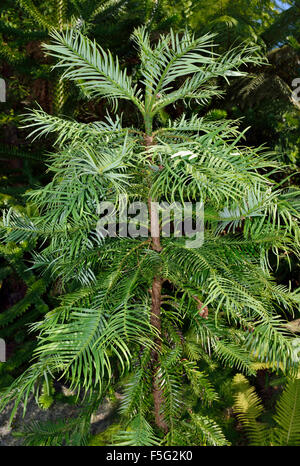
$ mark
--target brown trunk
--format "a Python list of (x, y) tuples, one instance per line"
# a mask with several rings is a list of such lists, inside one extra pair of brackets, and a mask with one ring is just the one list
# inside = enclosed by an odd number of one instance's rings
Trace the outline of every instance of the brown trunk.
[(152, 295), (151, 315), (150, 320), (151, 324), (157, 331), (158, 335), (155, 341), (155, 348), (152, 352), (152, 367), (154, 372), (153, 379), (153, 389), (154, 409), (155, 421), (157, 426), (165, 432), (167, 433), (168, 427), (161, 412), (161, 408), (163, 403), (163, 395), (161, 390), (159, 387), (159, 380), (158, 371), (159, 359), (159, 355), (161, 348), (161, 319), (160, 314), (162, 282), (164, 281), (159, 277), (154, 277), (152, 285), (151, 295)]
[(162, 248), (161, 249), (160, 238), (159, 213), (157, 207), (150, 197), (148, 200), (148, 208), (150, 216), (151, 234), (151, 239), (152, 249), (158, 252), (160, 252)]
[[(158, 428), (162, 429), (164, 432), (168, 432), (168, 427), (164, 420), (164, 418), (161, 409), (163, 402), (163, 395), (159, 385), (158, 367), (159, 363), (159, 355), (161, 348), (161, 297), (162, 285), (163, 279), (159, 276), (155, 276), (152, 283), (151, 296), (152, 300), (151, 305), (151, 311), (150, 322), (157, 332), (157, 337), (155, 340), (155, 347), (152, 352), (153, 387), (152, 392), (153, 393), (155, 421)], [(157, 207), (150, 197), (148, 200), (148, 206), (150, 218), (151, 234), (151, 246), (153, 250), (160, 252), (162, 248), (160, 242), (159, 213)], [(153, 137), (145, 135), (144, 139), (146, 147), (150, 147), (153, 143)]]

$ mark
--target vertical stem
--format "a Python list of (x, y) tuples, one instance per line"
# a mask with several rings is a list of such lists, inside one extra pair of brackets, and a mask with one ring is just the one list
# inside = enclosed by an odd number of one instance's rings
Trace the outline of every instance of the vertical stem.
[(65, 13), (66, 8), (66, 4), (65, 0), (57, 0), (57, 18), (58, 28), (61, 32), (63, 30)]
[[(65, 101), (65, 82), (61, 81), (59, 76), (58, 76), (54, 85), (53, 93), (54, 95), (53, 101), (54, 113), (58, 113), (61, 111)], [(57, 28), (62, 32), (65, 24), (66, 0), (57, 0), (56, 7), (57, 11)]]
[(155, 348), (152, 352), (153, 381), (153, 391), (152, 389), (154, 404), (154, 412), (156, 425), (165, 432), (168, 432), (168, 427), (164, 419), (161, 408), (164, 401), (162, 391), (159, 386), (159, 376), (158, 372), (159, 366), (159, 354), (161, 350), (161, 318), (160, 314), (161, 300), (162, 278), (158, 276), (153, 278), (152, 287), (152, 296), (151, 315), (150, 322), (152, 326), (157, 330), (158, 336), (155, 341)]
[[(153, 384), (153, 389), (152, 389), (154, 404), (154, 411), (156, 426), (166, 432), (167, 432), (168, 428), (167, 424), (165, 423), (161, 408), (163, 401), (163, 396), (158, 382), (158, 374), (159, 354), (161, 350), (161, 305), (162, 277), (158, 275), (153, 278), (151, 293), (151, 311), (150, 322), (157, 332), (157, 337), (155, 341), (155, 347), (152, 352)], [(162, 248), (160, 242), (159, 212), (156, 203), (155, 204), (150, 196), (148, 199), (148, 206), (150, 217), (151, 239), (151, 246), (153, 250), (160, 252)], [(145, 120), (146, 134), (144, 138), (146, 149), (153, 145), (152, 126), (151, 122)]]
[(148, 198), (148, 206), (150, 217), (151, 237), (152, 249), (158, 252), (160, 252), (162, 248), (161, 249), (160, 238), (160, 237), (159, 214), (157, 206), (155, 202), (153, 202), (152, 198)]

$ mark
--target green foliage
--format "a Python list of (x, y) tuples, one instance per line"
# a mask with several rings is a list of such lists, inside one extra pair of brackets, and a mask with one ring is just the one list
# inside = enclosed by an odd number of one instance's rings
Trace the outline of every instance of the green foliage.
[(54, 400), (53, 394), (54, 394), (53, 382), (52, 381), (48, 382), (48, 380), (44, 382), (44, 383), (41, 390), (41, 394), (39, 397), (38, 402), (40, 407), (45, 410), (49, 409), (52, 404), (53, 404)]
[[(90, 438), (90, 422), (92, 413), (97, 409), (103, 398), (102, 393), (95, 392), (89, 400), (82, 400), (82, 409), (78, 416), (67, 419), (57, 419), (54, 421), (34, 421), (25, 425), (23, 431), (14, 432), (14, 435), (22, 438), (23, 444), (27, 446), (62, 446), (66, 445), (73, 446), (87, 445)], [(39, 398), (40, 402), (44, 403), (46, 400), (46, 405), (43, 406), (43, 409), (48, 409), (49, 405), (49, 399), (42, 398), (47, 393), (53, 392), (52, 382), (49, 380), (45, 380), (43, 388), (44, 392)]]
[[(67, 379), (71, 388), (90, 400), (95, 394), (105, 395), (110, 384), (126, 381), (121, 406), (123, 426), (114, 442), (124, 445), (173, 445), (182, 440), (184, 426), (187, 444), (224, 445), (229, 443), (217, 421), (206, 415), (205, 408), (219, 400), (214, 385), (203, 362), (237, 369), (249, 375), (255, 374), (252, 364), (255, 359), (291, 374), (296, 373), (297, 365), (293, 356), (293, 334), (287, 329), (287, 319), (299, 306), (299, 292), (276, 283), (270, 261), (271, 252), (280, 263), (282, 253), (299, 255), (299, 191), (282, 189), (273, 179), (283, 168), (262, 148), (252, 148), (242, 143), (245, 132), (238, 129), (238, 122), (216, 118), (184, 114), (161, 125), (161, 114), (170, 104), (195, 102), (203, 107), (214, 98), (221, 95), (217, 82), (245, 76), (245, 65), (263, 63), (259, 48), (243, 44), (221, 54), (214, 51), (213, 34), (197, 37), (188, 31), (178, 34), (172, 31), (153, 43), (145, 27), (134, 30), (133, 39), (139, 50), (139, 83), (129, 76), (118, 60), (76, 29), (52, 32), (53, 43), (44, 45), (49, 54), (58, 59), (56, 66), (62, 70), (64, 78), (75, 82), (89, 100), (93, 97), (108, 99), (116, 113), (123, 100), (130, 102), (141, 115), (141, 126), (123, 126), (121, 115), (91, 124), (75, 122), (52, 116), (41, 110), (34, 111), (25, 119), (34, 136), (52, 133), (56, 136), (57, 152), (49, 160), (49, 169), (54, 178), (44, 187), (30, 191), (26, 196), (34, 208), (32, 212), (20, 212), (12, 208), (3, 216), (2, 237), (6, 243), (36, 242), (32, 269), (59, 281), (61, 290), (58, 305), (31, 327), (39, 335), (33, 363), (2, 395), (0, 408), (14, 400), (13, 416), (19, 403), (24, 400), (24, 410), (31, 391), (37, 393), (44, 382), (58, 375)], [(160, 236), (160, 248), (155, 248), (153, 238), (111, 237), (97, 236), (98, 208), (101, 201), (112, 201), (118, 213), (126, 196), (127, 200), (205, 202), (205, 241), (201, 247), (187, 247), (186, 238)], [(41, 444), (71, 443), (70, 426), (54, 426), (33, 428), (42, 432)], [(159, 326), (153, 324), (154, 286), (159, 276), (161, 284), (158, 309)], [(86, 442), (86, 418), (75, 442)], [(250, 393), (253, 420), (259, 405)], [(202, 402), (202, 407), (192, 401), (191, 397)]]
[(274, 415), (274, 419), (278, 426), (278, 427), (274, 429), (274, 443), (277, 445), (299, 445), (300, 437), (300, 386), (300, 380), (297, 378), (289, 381), (276, 407), (276, 414)]
[(254, 388), (243, 375), (238, 374), (234, 377), (233, 384), (236, 393), (234, 406), (234, 410), (247, 433), (251, 445), (259, 445), (294, 446), (299, 445), (300, 437), (300, 418), (299, 414), (300, 402), (300, 378), (289, 379), (276, 405), (276, 410), (273, 419), (276, 422), (274, 427), (260, 421), (259, 419), (264, 410), (262, 403)]
[(228, 445), (228, 441), (225, 438), (220, 428), (215, 421), (204, 416), (192, 414), (191, 417), (191, 421), (189, 424), (185, 423), (186, 430), (182, 431), (182, 435), (185, 435), (185, 432), (193, 440), (188, 443), (191, 444), (198, 445), (223, 446)]
[[(48, 306), (44, 300), (44, 295), (46, 291), (48, 283), (46, 279), (36, 277), (32, 271), (28, 270), (29, 265), (26, 256), (33, 248), (35, 244), (24, 241), (18, 245), (14, 243), (0, 244), (1, 272), (1, 291), (3, 295), (2, 303), (3, 307), (0, 316), (0, 337), (4, 339), (7, 344), (12, 343), (16, 349), (6, 362), (1, 364), (0, 370), (1, 376), (1, 380), (0, 387), (2, 388), (8, 385), (20, 372), (31, 358), (36, 344), (29, 332), (29, 326), (34, 320), (38, 319), (48, 311)], [(15, 291), (14, 303), (10, 305), (6, 303), (5, 294), (7, 292), (6, 288), (12, 289), (18, 281), (22, 284), (20, 291)], [(2, 196), (2, 199), (8, 201), (6, 204), (13, 205), (15, 209), (24, 210), (21, 206), (17, 205), (13, 198), (9, 196)]]
[(81, 425), (78, 419), (67, 420), (63, 419), (60, 419), (54, 422), (50, 421), (42, 422), (36, 421), (26, 426), (22, 432), (16, 432), (13, 434), (17, 437), (21, 437), (25, 446), (62, 446), (66, 444), (71, 446), (86, 445), (86, 438), (80, 430)]
[(107, 446), (112, 445), (113, 441), (113, 439), (123, 427), (119, 424), (113, 424), (102, 432), (95, 435), (91, 437), (88, 443), (88, 446)]
[(138, 416), (133, 417), (130, 423), (125, 431), (120, 430), (113, 439), (113, 444), (121, 446), (152, 446), (160, 444), (160, 439), (154, 435), (153, 429), (144, 417), (140, 414), (136, 415)]

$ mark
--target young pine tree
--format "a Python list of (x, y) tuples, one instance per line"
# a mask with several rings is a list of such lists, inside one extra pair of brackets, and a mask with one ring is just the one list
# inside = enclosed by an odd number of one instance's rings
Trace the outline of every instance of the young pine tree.
[[(117, 59), (77, 31), (52, 32), (53, 43), (44, 46), (48, 54), (58, 59), (57, 67), (64, 70), (63, 78), (77, 83), (89, 99), (102, 97), (110, 100), (116, 116), (107, 116), (106, 121), (84, 124), (48, 115), (41, 110), (34, 110), (26, 119), (36, 137), (55, 132), (57, 149), (48, 168), (53, 172), (53, 180), (46, 187), (27, 193), (39, 214), (30, 218), (11, 210), (5, 215), (3, 230), (7, 242), (41, 238), (33, 258), (33, 268), (42, 270), (60, 282), (60, 305), (31, 327), (40, 333), (33, 364), (2, 396), (2, 407), (15, 398), (15, 408), (33, 392), (51, 378), (59, 376), (68, 381), (72, 389), (90, 396), (103, 397), (110, 384), (123, 383), (121, 410), (126, 428), (119, 434), (118, 443), (133, 445), (152, 445), (162, 441), (168, 444), (200, 444), (223, 445), (227, 443), (218, 425), (200, 409), (218, 398), (201, 363), (213, 358), (223, 364), (253, 375), (252, 361), (258, 359), (289, 372), (294, 371), (292, 336), (285, 327), (286, 318), (299, 304), (299, 294), (275, 283), (269, 260), (271, 252), (278, 259), (299, 252), (298, 212), (294, 200), (296, 193), (277, 187), (271, 176), (280, 169), (267, 152), (242, 145), (243, 135), (234, 121), (218, 120), (183, 113), (178, 120), (161, 123), (161, 116), (171, 104), (194, 102), (203, 106), (213, 97), (221, 94), (216, 85), (223, 78), (245, 75), (238, 69), (250, 62), (262, 62), (255, 48), (238, 48), (221, 57), (214, 52), (211, 33), (197, 39), (190, 33), (164, 35), (153, 45), (145, 28), (134, 31), (133, 38), (139, 49), (140, 67), (136, 85)], [(185, 237), (163, 236), (157, 205), (153, 202), (200, 202), (204, 204), (205, 232), (203, 245), (191, 248)], [(119, 234), (103, 237), (97, 235), (100, 202), (111, 201), (118, 214), (124, 200), (146, 203), (150, 222), (150, 237), (132, 237)], [(140, 113), (141, 127), (123, 127), (117, 103), (123, 98)], [(195, 408), (195, 396), (202, 401)], [(186, 419), (183, 430), (181, 420)]]

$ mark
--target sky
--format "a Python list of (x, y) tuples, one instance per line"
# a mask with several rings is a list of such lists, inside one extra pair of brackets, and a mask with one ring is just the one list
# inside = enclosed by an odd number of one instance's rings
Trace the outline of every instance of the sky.
[(290, 8), (290, 5), (286, 3), (279, 0), (276, 1), (276, 2), (278, 6), (282, 9), (286, 9)]

